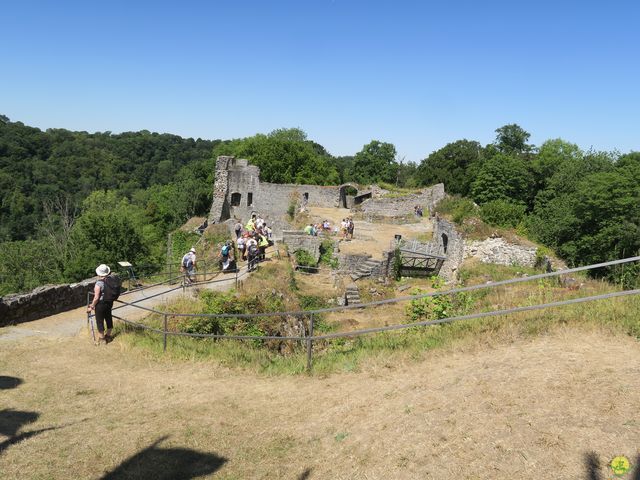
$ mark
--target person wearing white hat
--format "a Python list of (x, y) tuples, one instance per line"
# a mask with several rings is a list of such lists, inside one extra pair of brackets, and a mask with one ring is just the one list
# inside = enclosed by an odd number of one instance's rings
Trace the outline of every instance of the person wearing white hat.
[(88, 307), (88, 312), (94, 311), (96, 323), (99, 335), (97, 342), (98, 344), (107, 343), (112, 339), (111, 334), (113, 326), (112, 312), (113, 302), (118, 296), (120, 292), (120, 285), (118, 279), (110, 276), (111, 271), (108, 265), (102, 264), (96, 268), (95, 272), (98, 277), (94, 289), (94, 294), (92, 303)]
[(185, 283), (191, 284), (195, 281), (196, 261), (196, 251), (195, 247), (192, 247), (189, 252), (188, 252), (183, 256), (181, 264), (181, 270), (185, 275)]

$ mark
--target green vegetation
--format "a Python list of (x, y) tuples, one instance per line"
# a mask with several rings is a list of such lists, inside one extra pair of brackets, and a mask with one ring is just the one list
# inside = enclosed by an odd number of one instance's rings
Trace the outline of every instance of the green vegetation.
[(295, 258), (297, 266), (308, 267), (316, 267), (317, 263), (312, 255), (307, 251), (303, 249), (300, 249), (295, 252)]
[(319, 263), (327, 266), (334, 269), (338, 268), (339, 264), (338, 259), (334, 257), (334, 241), (330, 239), (325, 239), (321, 242), (320, 249), (320, 256)]
[[(428, 155), (419, 165), (399, 161), (394, 144), (373, 140), (353, 156), (332, 157), (322, 146), (310, 140), (300, 128), (283, 129), (242, 139), (206, 141), (144, 131), (118, 134), (75, 132), (59, 129), (43, 131), (4, 118), (0, 125), (0, 294), (24, 291), (45, 283), (77, 281), (91, 275), (96, 264), (128, 260), (137, 265), (158, 265), (166, 261), (166, 235), (194, 216), (206, 214), (209, 207), (215, 159), (220, 154), (241, 156), (260, 167), (262, 181), (286, 183), (335, 184), (350, 182), (377, 183), (392, 187), (392, 195), (443, 181), (448, 192), (460, 196), (440, 203), (438, 213), (451, 216), (469, 235), (485, 235), (488, 226), (512, 228), (553, 250), (571, 266), (598, 262), (636, 255), (640, 252), (640, 152), (629, 153), (585, 151), (562, 139), (549, 139), (538, 148), (528, 143), (530, 134), (514, 123), (497, 128), (495, 141), (483, 147), (477, 141), (457, 140)], [(627, 285), (638, 285), (639, 267), (604, 269), (596, 274)], [(287, 212), (295, 215), (294, 198)]]

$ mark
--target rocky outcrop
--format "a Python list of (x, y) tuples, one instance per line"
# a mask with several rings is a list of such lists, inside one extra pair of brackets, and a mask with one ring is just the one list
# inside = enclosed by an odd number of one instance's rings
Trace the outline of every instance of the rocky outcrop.
[(527, 247), (510, 243), (500, 237), (490, 238), (483, 241), (474, 241), (465, 246), (465, 258), (474, 257), (483, 263), (487, 263), (510, 266), (513, 265), (532, 267), (536, 266), (536, 247)]

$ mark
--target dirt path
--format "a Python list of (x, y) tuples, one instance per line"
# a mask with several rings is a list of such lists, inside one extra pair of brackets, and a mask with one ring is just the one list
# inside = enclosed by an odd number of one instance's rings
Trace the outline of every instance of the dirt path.
[(207, 362), (182, 362), (150, 358), (128, 349), (117, 340), (107, 348), (94, 348), (81, 338), (25, 338), (4, 344), (0, 350), (0, 372), (14, 381), (0, 381), (2, 402), (0, 413), (0, 470), (4, 479), (47, 478), (98, 478), (115, 470), (114, 478), (191, 478), (194, 472), (208, 473), (207, 478), (241, 479), (304, 478), (360, 479), (413, 478), (571, 479), (588, 478), (586, 456), (593, 451), (601, 474), (610, 474), (605, 465), (616, 455), (626, 454), (634, 463), (640, 444), (640, 375), (640, 344), (630, 338), (566, 330), (552, 335), (489, 348), (480, 346), (429, 355), (424, 362), (396, 365), (379, 358), (361, 372), (320, 378), (303, 376), (269, 378), (219, 367)]
[[(354, 220), (355, 229), (353, 241), (341, 241), (340, 246), (341, 252), (352, 254), (370, 254), (375, 259), (381, 259), (383, 251), (389, 250), (395, 235), (400, 235), (404, 238), (412, 239), (419, 238), (424, 240), (429, 239), (433, 229), (431, 221), (427, 218), (422, 218), (417, 223), (396, 225), (392, 224), (373, 223), (362, 220)], [(310, 221), (317, 222), (328, 219), (332, 226), (339, 225), (342, 219), (351, 215), (350, 209), (310, 207), (308, 211)]]
[[(77, 335), (87, 324), (86, 307), (81, 307), (37, 320), (23, 323), (8, 327), (0, 328), (0, 343), (27, 337), (40, 336), (57, 337), (72, 337)], [(182, 289), (161, 294), (174, 286), (161, 285), (143, 290), (133, 291), (120, 297), (122, 301), (150, 308), (160, 306), (171, 300), (183, 295)], [(188, 288), (184, 294), (191, 295), (194, 288), (200, 288), (214, 290), (227, 290), (235, 286), (235, 276), (220, 274), (213, 280), (223, 280), (216, 283), (210, 283)], [(116, 305), (113, 312), (117, 315), (130, 320), (135, 321), (147, 316), (148, 312), (131, 306)], [(241, 275), (247, 267), (241, 267)]]

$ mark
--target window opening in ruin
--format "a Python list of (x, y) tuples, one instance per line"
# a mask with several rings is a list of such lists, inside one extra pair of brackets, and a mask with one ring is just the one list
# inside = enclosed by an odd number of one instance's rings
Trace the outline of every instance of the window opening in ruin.
[(240, 206), (241, 202), (241, 194), (236, 192), (231, 194), (231, 206)]
[(448, 237), (447, 235), (443, 233), (442, 236), (442, 238), (443, 250), (445, 254), (447, 253), (448, 241)]
[(303, 200), (305, 203), (308, 202), (309, 197), (309, 193), (308, 192), (304, 192), (306, 193), (303, 193)]
[(252, 192), (249, 192), (247, 195), (247, 206), (252, 206), (253, 202), (253, 196)]

